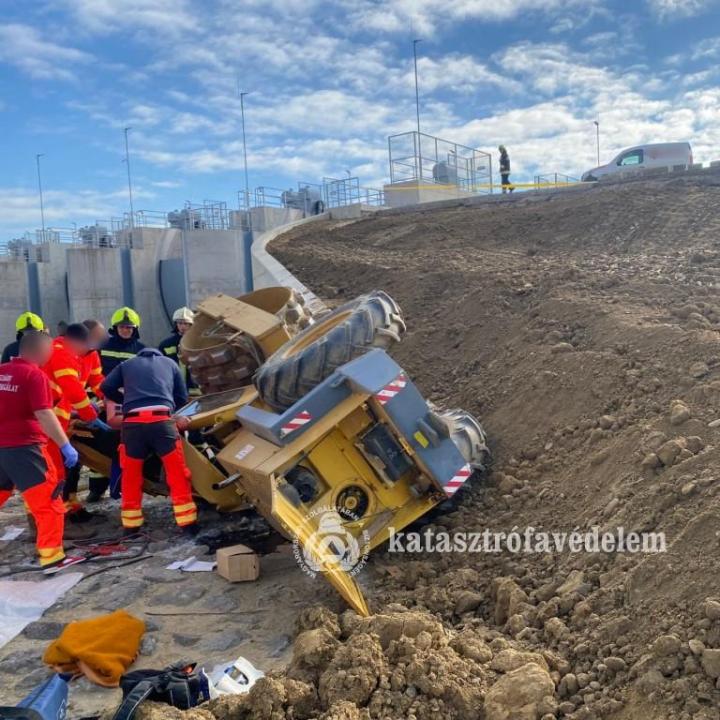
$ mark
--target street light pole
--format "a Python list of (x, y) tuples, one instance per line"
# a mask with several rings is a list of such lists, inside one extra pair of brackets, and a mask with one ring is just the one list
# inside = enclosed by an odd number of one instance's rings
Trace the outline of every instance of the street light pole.
[(417, 67), (417, 44), (423, 40), (414, 38), (413, 43), (414, 71), (415, 84), (416, 106), (417, 134), (417, 143), (418, 165), (419, 171), (417, 180), (422, 181), (422, 164), (420, 119), (419, 98), (418, 70)]
[(128, 139), (128, 132), (133, 128), (129, 127), (124, 128), (125, 152), (125, 160), (127, 168), (130, 214), (130, 229), (134, 228), (134, 213), (132, 191), (131, 174)]
[(596, 134), (597, 156), (597, 162), (598, 168), (600, 165), (600, 139), (599, 120), (593, 121), (596, 128)]
[(39, 196), (41, 217), (42, 237), (42, 242), (45, 242), (46, 236), (45, 222), (44, 215), (43, 192), (42, 187), (40, 165), (40, 158), (45, 154), (36, 154), (36, 158), (37, 172)]
[(245, 204), (248, 215), (248, 224), (251, 229), (251, 216), (250, 209), (249, 186), (248, 164), (247, 157), (246, 131), (245, 124), (244, 101), (244, 97), (250, 93), (246, 92), (239, 92), (241, 107), (241, 119), (242, 129), (243, 151), (244, 169), (245, 191)]

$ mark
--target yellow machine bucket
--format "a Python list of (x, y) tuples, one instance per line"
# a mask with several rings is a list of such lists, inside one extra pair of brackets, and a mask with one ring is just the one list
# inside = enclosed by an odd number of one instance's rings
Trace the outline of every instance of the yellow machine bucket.
[(370, 612), (363, 594), (356, 581), (340, 564), (338, 557), (322, 539), (319, 526), (322, 515), (309, 518), (282, 495), (275, 486), (272, 493), (273, 516), (294, 536), (297, 550), (311, 556), (313, 561), (312, 567), (318, 569), (357, 613), (365, 618)]

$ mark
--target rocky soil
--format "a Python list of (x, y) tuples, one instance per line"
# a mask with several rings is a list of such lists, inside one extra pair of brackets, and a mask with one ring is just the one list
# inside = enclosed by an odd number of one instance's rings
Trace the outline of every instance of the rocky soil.
[[(442, 623), (443, 633), (428, 630), (418, 657), (418, 634), (398, 642), (413, 657), (399, 661), (397, 647), (383, 644), (375, 693), (354, 699), (352, 710), (318, 688), (321, 708), (332, 717), (408, 717), (563, 718), (704, 719), (720, 717), (720, 589), (717, 576), (720, 547), (720, 345), (720, 177), (709, 175), (632, 183), (477, 206), (379, 215), (351, 223), (324, 222), (301, 227), (276, 241), (270, 250), (317, 293), (336, 302), (374, 288), (384, 288), (401, 303), (410, 331), (393, 353), (425, 393), (441, 406), (466, 408), (481, 417), (491, 439), (495, 460), (490, 474), (463, 496), (456, 510), (434, 520), (435, 529), (510, 532), (532, 527), (565, 532), (591, 529), (665, 533), (667, 553), (459, 553), (406, 556), (377, 552), (366, 586), (374, 611)], [(400, 713), (387, 709), (393, 692), (413, 700)], [(448, 664), (457, 670), (464, 694), (453, 693)], [(427, 663), (421, 678), (407, 670), (416, 661)]]
[[(345, 610), (330, 586), (281, 563), (250, 602), (251, 585), (227, 586), (217, 578), (185, 578), (174, 592), (201, 584), (204, 592), (183, 607), (261, 608), (260, 623), (235, 615), (190, 620), (152, 617), (160, 650), (140, 662), (148, 667), (184, 654), (207, 655), (205, 640), (229, 643), (212, 656), (244, 654), (271, 673), (246, 696), (223, 698), (186, 713), (149, 703), (142, 708), (139, 720), (380, 720), (447, 718), (451, 720), (720, 720), (720, 522), (720, 178), (709, 174), (597, 187), (590, 191), (514, 197), (493, 204), (375, 215), (355, 222), (322, 221), (294, 229), (269, 249), (319, 295), (335, 304), (377, 287), (391, 293), (403, 307), (409, 332), (393, 354), (427, 396), (443, 407), (463, 407), (480, 417), (490, 437), (495, 460), (489, 472), (460, 493), (455, 507), (432, 517), (422, 530), (524, 532), (527, 527), (565, 533), (590, 530), (665, 533), (666, 553), (575, 552), (395, 554), (379, 548), (359, 578), (374, 614), (364, 620)], [(120, 569), (83, 582), (42, 621), (64, 621), (95, 608), (117, 608), (116, 593), (132, 581), (143, 585), (125, 602), (142, 616), (166, 590), (153, 573), (165, 574), (158, 558), (154, 570)], [(43, 644), (26, 633), (0, 652), (32, 653), (35, 668)], [(290, 646), (273, 654), (266, 645), (281, 636)], [(179, 645), (174, 635), (192, 635), (199, 644)]]
[[(330, 587), (314, 581), (298, 570), (291, 552), (265, 545), (266, 529), (254, 519), (246, 523), (235, 515), (224, 518), (211, 510), (201, 509), (200, 520), (205, 529), (197, 544), (177, 533), (168, 498), (144, 498), (147, 535), (136, 542), (125, 543), (124, 555), (140, 554), (138, 563), (116, 556), (75, 565), (66, 572), (81, 572), (85, 577), (37, 621), (0, 649), (0, 705), (13, 705), (50, 675), (42, 660), (44, 650), (68, 622), (101, 615), (123, 608), (146, 623), (146, 630), (134, 668), (159, 668), (183, 659), (202, 664), (208, 669), (242, 655), (264, 671), (282, 670), (291, 658), (295, 619), (299, 610), (307, 606), (309, 597), (317, 598), (329, 607), (340, 608), (342, 604)], [(212, 551), (218, 542), (225, 545), (251, 541), (261, 552), (261, 578), (255, 582), (231, 584), (213, 572), (190, 573), (165, 569), (171, 562), (195, 556), (201, 559), (213, 559)], [(105, 689), (82, 680), (71, 683), (69, 702), (69, 719), (81, 718), (114, 711), (120, 698), (120, 690)], [(44, 582), (37, 572), (11, 573), (34, 559), (34, 546), (23, 537), (0, 545), (0, 577)], [(90, 542), (119, 536), (119, 508), (116, 501), (107, 500), (89, 508), (106, 516), (104, 523), (93, 524), (96, 535)], [(25, 525), (24, 509), (16, 497), (0, 510), (0, 528)], [(78, 553), (71, 539), (65, 543), (69, 553)]]

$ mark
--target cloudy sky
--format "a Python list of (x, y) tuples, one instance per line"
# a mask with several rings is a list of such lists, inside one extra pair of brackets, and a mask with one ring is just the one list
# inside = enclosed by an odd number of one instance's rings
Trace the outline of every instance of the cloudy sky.
[(235, 207), (243, 179), (238, 86), (245, 92), (250, 186), (291, 187), (299, 180), (318, 182), (324, 176), (358, 175), (366, 186), (381, 186), (388, 176), (387, 135), (415, 128), (412, 40), (419, 37), (421, 124), (426, 132), (492, 152), (502, 142), (510, 148), (515, 179), (531, 178), (537, 172), (564, 172), (575, 176), (595, 164), (595, 118), (600, 118), (603, 162), (624, 146), (651, 141), (691, 140), (697, 162), (720, 158), (720, 0), (303, 0), (0, 0), (0, 196), (0, 243), (39, 226), (35, 154), (41, 153), (47, 225), (89, 224), (122, 214), (128, 207), (123, 128), (129, 126), (136, 209), (171, 210), (190, 200), (217, 199)]

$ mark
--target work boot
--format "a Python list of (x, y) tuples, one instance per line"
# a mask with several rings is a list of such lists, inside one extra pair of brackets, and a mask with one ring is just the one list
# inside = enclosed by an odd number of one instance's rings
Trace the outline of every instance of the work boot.
[(195, 538), (199, 532), (200, 528), (198, 523), (192, 523), (187, 525), (180, 527), (181, 533), (185, 536), (192, 538)]
[(34, 545), (37, 540), (37, 527), (34, 516), (30, 513), (27, 513), (28, 534), (27, 541), (28, 542)]
[(75, 556), (66, 556), (62, 559), (54, 563), (43, 566), (43, 574), (48, 575), (54, 575), (68, 568), (85, 561), (87, 557), (83, 555), (79, 555)]
[(100, 524), (104, 523), (106, 519), (106, 515), (99, 513), (91, 513), (84, 508), (80, 508), (66, 514), (67, 521), (72, 524), (86, 524), (84, 523)]
[(67, 540), (86, 540), (95, 537), (98, 531), (94, 528), (84, 524), (67, 524), (64, 529), (63, 537)]

